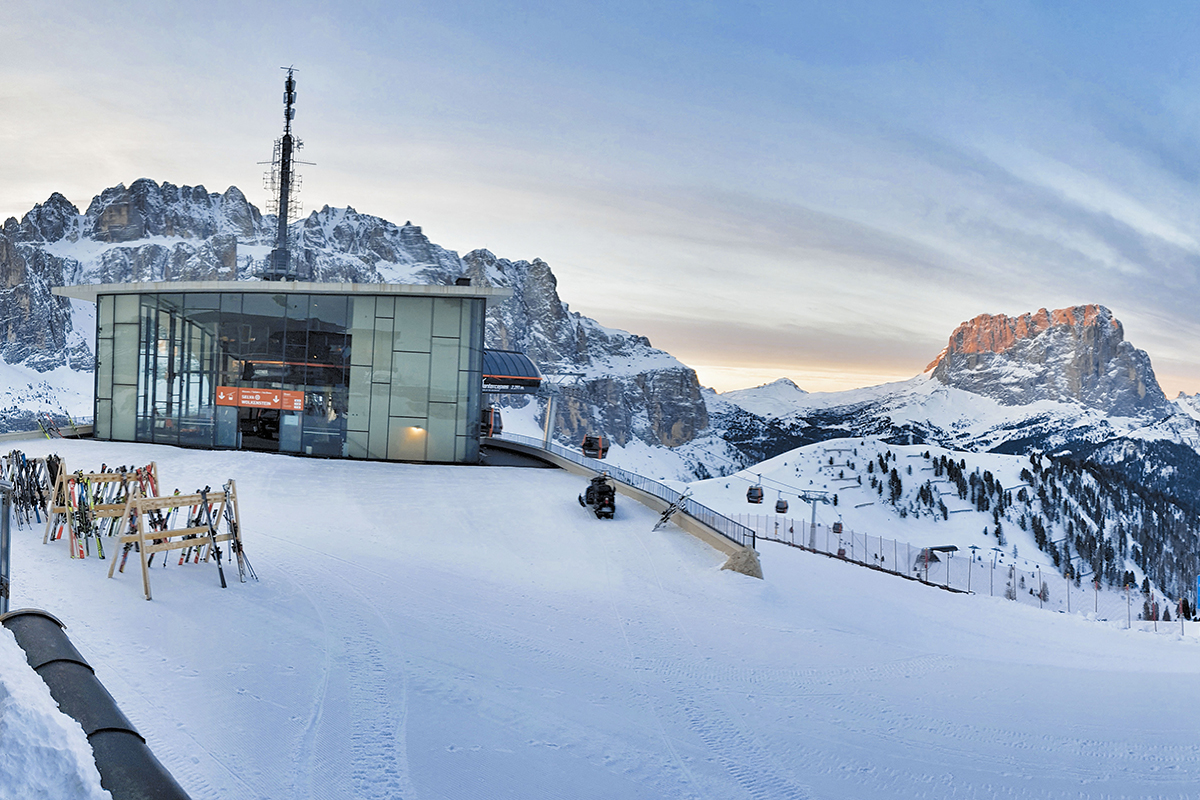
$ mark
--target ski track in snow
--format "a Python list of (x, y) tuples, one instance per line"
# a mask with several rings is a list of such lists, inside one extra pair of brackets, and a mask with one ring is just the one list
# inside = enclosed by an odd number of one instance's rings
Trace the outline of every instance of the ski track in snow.
[(112, 582), (104, 577), (109, 562), (69, 560), (64, 541), (42, 545), (42, 526), (14, 531), (14, 607), (38, 606), (65, 619), (70, 636), (164, 763), (196, 800), (224, 798), (695, 798), (1102, 798), (1189, 797), (1200, 782), (1200, 749), (1193, 742), (1200, 705), (1200, 627), (1184, 638), (1130, 632), (984, 597), (953, 595), (781, 546), (763, 546), (765, 582), (718, 570), (724, 558), (672, 526), (651, 533), (657, 515), (622, 496), (615, 521), (598, 521), (574, 501), (585, 481), (558, 471), (366, 464), (86, 442), (29, 442), (26, 453), (63, 452), (71, 469), (158, 460), (165, 489), (237, 479), (247, 553), (262, 580), (220, 589), (212, 564), (154, 567), (154, 601), (143, 601), (136, 561)]

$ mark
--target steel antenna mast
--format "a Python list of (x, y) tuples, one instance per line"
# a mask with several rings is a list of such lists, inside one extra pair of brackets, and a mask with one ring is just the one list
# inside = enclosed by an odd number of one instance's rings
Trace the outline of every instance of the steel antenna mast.
[(292, 134), (292, 122), (295, 116), (296, 84), (294, 76), (295, 67), (280, 67), (286, 71), (284, 99), (285, 111), (285, 124), (284, 135), (275, 142), (274, 155), (270, 163), (271, 169), (265, 176), (265, 183), (272, 196), (268, 203), (268, 210), (277, 212), (277, 229), (274, 249), (270, 253), (267, 269), (261, 277), (265, 280), (297, 280), (297, 270), (293, 267), (288, 238), (288, 224), (292, 217), (299, 215), (300, 206), (291, 196), (300, 189), (300, 179), (294, 170), (297, 164), (310, 164), (294, 159), (294, 153), (303, 147), (303, 142)]

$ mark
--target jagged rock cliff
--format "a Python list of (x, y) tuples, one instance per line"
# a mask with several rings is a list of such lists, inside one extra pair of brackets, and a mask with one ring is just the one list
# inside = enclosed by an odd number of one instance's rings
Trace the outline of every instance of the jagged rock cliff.
[(0, 235), (0, 278), (3, 282), (3, 292), (0, 296), (0, 331), (0, 358), (11, 364), (24, 364), (42, 373), (67, 364), (77, 370), (94, 369), (94, 357), (83, 336), (73, 331), (70, 301), (51, 295), (51, 287), (64, 284), (62, 261), (30, 242), (44, 242), (47, 235), (61, 237), (79, 212), (60, 195), (54, 194), (46, 204), (36, 206), (20, 224), (14, 219), (7, 220)]
[(944, 384), (989, 397), (1005, 405), (1022, 405), (1042, 400), (1074, 402), (1116, 416), (1138, 416), (1165, 412), (1168, 402), (1156, 380), (1147, 354), (1125, 341), (1122, 325), (1104, 305), (1085, 305), (1051, 311), (1045, 309), (1015, 317), (984, 314), (960, 325), (951, 336), (948, 346), (925, 370), (930, 376)]
[[(686, 443), (709, 424), (695, 373), (639, 336), (607, 328), (568, 309), (557, 294), (555, 276), (544, 261), (507, 261), (481, 249), (462, 257), (433, 243), (410, 221), (401, 226), (354, 210), (325, 207), (290, 226), (290, 243), (300, 271), (315, 281), (451, 284), (465, 274), (479, 285), (511, 287), (514, 297), (489, 310), (487, 346), (525, 351), (546, 372), (584, 373), (575, 384), (563, 387), (554, 429), (566, 441), (576, 441), (586, 432), (600, 432), (621, 444), (637, 439), (653, 445), (677, 446)], [(274, 239), (275, 218), (262, 215), (235, 186), (222, 193), (142, 179), (102, 191), (82, 213), (59, 193), (34, 208), (20, 222), (9, 218), (0, 234), (0, 273), (7, 291), (0, 300), (5, 326), (0, 358), (46, 371), (68, 363), (77, 370), (92, 370), (91, 330), (73, 333), (69, 301), (50, 295), (52, 285), (177, 280), (252, 279), (262, 271)]]
[(576, 379), (563, 384), (555, 412), (554, 429), (560, 437), (575, 443), (588, 433), (600, 433), (623, 445), (634, 439), (674, 448), (691, 440), (709, 423), (695, 372), (665, 352), (653, 348), (647, 338), (601, 326), (593, 320), (571, 311), (557, 294), (557, 280), (547, 264), (539, 259), (514, 262), (498, 258), (487, 250), (476, 250), (463, 257), (464, 273), (478, 284), (512, 288), (513, 296), (488, 316), (488, 340), (494, 347), (524, 351), (547, 373), (580, 373)]

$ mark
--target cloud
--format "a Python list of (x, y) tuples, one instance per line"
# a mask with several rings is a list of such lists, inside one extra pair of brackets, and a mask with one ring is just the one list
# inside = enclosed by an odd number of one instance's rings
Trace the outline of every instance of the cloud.
[(396, 221), (412, 219), (436, 242), (463, 252), (482, 246), (510, 259), (542, 257), (556, 270), (563, 299), (606, 324), (626, 326), (715, 369), (845, 369), (857, 377), (920, 371), (958, 323), (984, 312), (1013, 314), (1086, 302), (1106, 303), (1176, 376), (1200, 375), (1191, 346), (1199, 325), (1200, 223), (1196, 221), (1200, 71), (1181, 59), (1199, 19), (1185, 4), (1115, 10), (1076, 5), (1067, 11), (1025, 3), (856, 3), (786, 6), (619, 4), (345, 3), (334, 13), (314, 3), (192, 6), (145, 2), (37, 4), (14, 2), (0, 63), (0, 88), (9, 124), (0, 134), (0, 216), (19, 215), (58, 190), (82, 207), (104, 187), (145, 177), (221, 190), (234, 183), (260, 204), (262, 162), (280, 131), (280, 66), (300, 58), (298, 134), (306, 140), (303, 200), (307, 206), (346, 205)]

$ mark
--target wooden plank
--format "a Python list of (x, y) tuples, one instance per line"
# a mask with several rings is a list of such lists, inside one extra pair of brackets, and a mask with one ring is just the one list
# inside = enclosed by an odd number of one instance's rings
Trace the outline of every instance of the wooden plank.
[(47, 503), (47, 525), (43, 540), (44, 544), (48, 543), (52, 525), (57, 515), (67, 513), (67, 505), (57, 506), (53, 505), (60, 489), (64, 492), (62, 499), (66, 500), (65, 489), (65, 461), (60, 461), (60, 468), (53, 487), (51, 489)]
[[(136, 520), (138, 535), (138, 544), (145, 598), (148, 601), (152, 599), (150, 587), (148, 564), (147, 555), (145, 548), (146, 541), (145, 532), (145, 522), (146, 516), (139, 507)], [(134, 502), (134, 506), (138, 507), (144, 498), (140, 498)]]
[[(211, 533), (208, 525), (161, 530), (150, 529), (148, 523), (149, 512), (166, 508), (193, 507), (201, 506), (204, 500), (199, 493), (192, 495), (174, 495), (163, 497), (142, 497), (139, 489), (136, 485), (131, 491), (117, 531), (123, 531), (126, 518), (134, 518), (136, 523), (132, 532), (119, 534), (115, 537), (119, 545), (136, 544), (142, 568), (144, 593), (147, 600), (152, 599), (149, 576), (149, 557), (155, 553), (209, 546), (204, 559), (207, 563), (212, 552), (211, 545), (240, 540), (235, 532), (229, 531), (222, 533), (217, 526)], [(208, 497), (215, 526), (222, 520), (226, 503), (224, 493)], [(113, 577), (117, 559), (115, 555), (109, 570), (109, 577)], [(236, 496), (231, 492), (231, 500)]]
[[(152, 553), (183, 549), (190, 547), (201, 547), (209, 544), (213, 540), (206, 536), (190, 539), (172, 539), (156, 543), (152, 541), (146, 545), (146, 551)], [(215, 539), (217, 543), (233, 540), (233, 535), (228, 533), (216, 534)]]
[(144, 497), (139, 500), (140, 507), (146, 511), (187, 506), (198, 506), (201, 502), (200, 494), (180, 495), (168, 495), (160, 497)]

